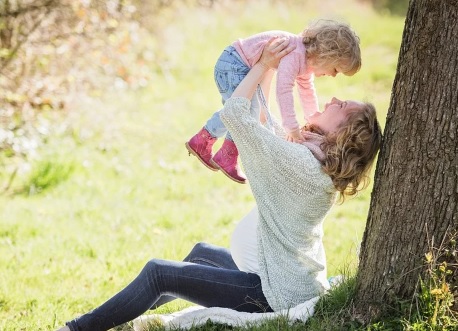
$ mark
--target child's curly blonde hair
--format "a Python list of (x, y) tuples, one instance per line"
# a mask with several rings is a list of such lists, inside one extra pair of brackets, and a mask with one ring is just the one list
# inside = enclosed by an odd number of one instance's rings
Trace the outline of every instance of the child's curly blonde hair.
[(315, 65), (326, 67), (335, 66), (338, 71), (348, 76), (354, 75), (361, 67), (361, 54), (359, 45), (360, 41), (358, 36), (348, 24), (331, 20), (321, 20), (313, 21), (301, 34), (306, 50), (307, 58)]

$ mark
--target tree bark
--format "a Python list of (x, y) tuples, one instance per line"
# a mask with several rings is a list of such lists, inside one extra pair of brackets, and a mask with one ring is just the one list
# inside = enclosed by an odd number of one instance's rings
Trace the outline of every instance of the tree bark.
[(458, 228), (458, 184), (457, 126), (458, 122), (458, 0), (411, 0), (407, 14), (384, 135), (384, 141), (379, 155), (367, 224), (362, 243), (359, 267), (357, 278), (356, 313), (362, 321), (367, 322), (376, 317), (389, 306), (393, 307), (400, 300), (411, 300), (419, 278), (425, 274), (425, 255), (432, 246), (440, 244), (448, 232)]

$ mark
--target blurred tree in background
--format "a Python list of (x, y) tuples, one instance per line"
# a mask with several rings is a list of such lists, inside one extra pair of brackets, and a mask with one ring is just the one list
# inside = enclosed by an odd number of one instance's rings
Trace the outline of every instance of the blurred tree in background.
[(139, 37), (139, 27), (131, 18), (137, 8), (126, 2), (113, 1), (65, 0), (1, 0), (0, 5), (0, 144), (3, 156), (28, 156), (39, 143), (41, 137), (46, 135), (52, 128), (52, 123), (43, 114), (50, 110), (63, 111), (68, 107), (76, 92), (98, 88), (103, 77), (133, 85), (141, 84), (141, 77), (134, 77), (135, 64), (141, 65), (142, 52), (130, 52), (134, 39)]
[(97, 96), (110, 87), (123, 88), (138, 88), (146, 85), (155, 72), (161, 70), (161, 63), (166, 61), (152, 43), (148, 42), (159, 24), (165, 24), (176, 6), (211, 6), (215, 0), (158, 0), (145, 2), (137, 0), (0, 0), (0, 167), (10, 166), (10, 173), (14, 175), (17, 163), (32, 158), (40, 145), (52, 131), (63, 130), (61, 120), (71, 108), (72, 100), (83, 95)]
[(409, 0), (362, 0), (365, 1), (370, 2), (374, 8), (375, 9), (379, 11), (384, 11), (389, 13), (390, 14), (405, 16), (409, 4)]

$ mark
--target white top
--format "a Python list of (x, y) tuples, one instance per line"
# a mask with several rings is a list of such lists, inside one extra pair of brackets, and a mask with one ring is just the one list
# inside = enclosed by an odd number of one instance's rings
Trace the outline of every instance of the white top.
[(257, 243), (258, 208), (254, 207), (237, 225), (232, 235), (230, 249), (232, 257), (238, 268), (242, 271), (259, 274), (259, 269)]

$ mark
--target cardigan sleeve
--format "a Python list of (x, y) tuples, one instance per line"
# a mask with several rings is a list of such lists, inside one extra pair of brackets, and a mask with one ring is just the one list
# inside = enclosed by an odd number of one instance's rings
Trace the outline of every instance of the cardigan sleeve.
[(272, 125), (275, 135), (283, 139), (284, 141), (286, 138), (286, 133), (284, 129), (277, 118), (272, 114), (270, 112), (270, 117), (272, 121)]

